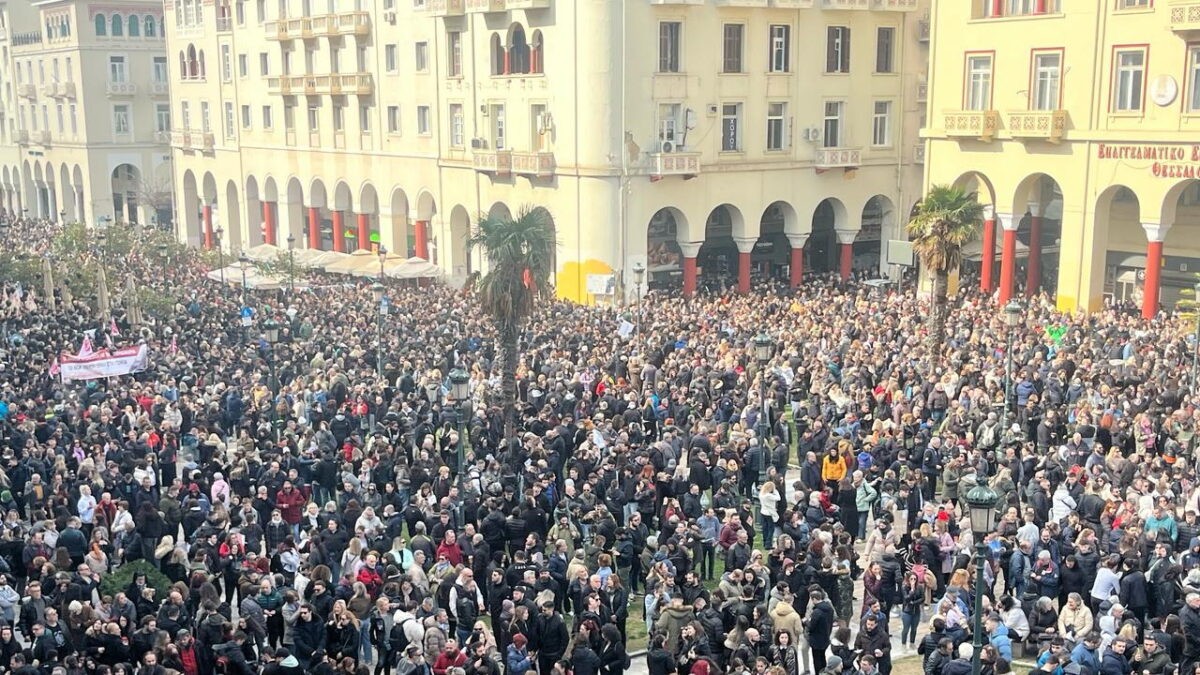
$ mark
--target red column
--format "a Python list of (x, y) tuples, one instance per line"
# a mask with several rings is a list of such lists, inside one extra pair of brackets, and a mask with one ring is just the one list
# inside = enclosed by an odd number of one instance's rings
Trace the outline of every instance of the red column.
[(334, 210), (332, 214), (333, 244), (333, 251), (345, 252), (344, 231), (344, 211)]
[(993, 276), (994, 272), (995, 242), (995, 218), (990, 218), (984, 221), (982, 248), (981, 273), (981, 290), (988, 294), (994, 290)]
[(1046, 0), (1036, 0), (1035, 7), (1035, 13), (1042, 14), (1046, 13), (1047, 7)]
[(274, 218), (273, 204), (268, 201), (262, 201), (262, 207), (264, 234), (264, 242), (273, 246), (276, 242), (276, 232)]
[(690, 298), (694, 295), (697, 288), (697, 280), (698, 274), (697, 261), (697, 257), (683, 257), (683, 293), (685, 297)]
[(790, 253), (790, 260), (789, 279), (791, 288), (795, 288), (801, 286), (803, 275), (803, 255), (804, 251), (803, 246), (798, 247), (792, 246)]
[(428, 244), (428, 221), (419, 220), (415, 222), (415, 240), (414, 244), (415, 256), (427, 260), (429, 259)]
[(997, 17), (1003, 15), (1003, 4), (1004, 0), (992, 0), (992, 9), (991, 16), (995, 16)]
[(309, 227), (309, 248), (316, 249), (320, 249), (321, 244), (320, 231), (320, 221), (317, 207), (309, 207), (308, 211)]
[(739, 252), (738, 257), (738, 292), (741, 294), (748, 294), (750, 290), (751, 252)]
[(1004, 228), (1003, 235), (1002, 254), (998, 303), (1004, 306), (1012, 297), (1014, 280), (1016, 249), (1016, 233), (1015, 229)]
[(370, 238), (370, 233), (369, 214), (357, 214), (358, 248), (363, 249), (370, 250), (371, 245)]
[(211, 251), (214, 247), (214, 232), (212, 220), (212, 206), (205, 204), (202, 208), (202, 216), (204, 228), (204, 248)]
[(1041, 233), (1042, 217), (1038, 215), (1031, 215), (1031, 224), (1029, 252), (1027, 265), (1026, 296), (1031, 297), (1037, 292), (1041, 279), (1040, 261), (1041, 249)]
[(853, 250), (853, 243), (840, 243), (840, 277), (843, 282), (847, 281), (850, 276), (852, 268)]
[(1160, 279), (1162, 263), (1163, 241), (1149, 241), (1147, 245), (1147, 257), (1143, 295), (1142, 317), (1146, 319), (1153, 318), (1157, 313), (1159, 307), (1160, 287)]

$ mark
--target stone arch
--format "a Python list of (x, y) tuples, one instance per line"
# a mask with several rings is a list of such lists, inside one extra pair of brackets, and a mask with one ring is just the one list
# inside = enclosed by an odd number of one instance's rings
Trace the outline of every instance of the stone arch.
[(744, 219), (740, 210), (731, 204), (725, 203), (717, 206), (710, 211), (706, 219), (703, 242), (698, 253), (698, 263), (701, 271), (700, 280), (703, 286), (713, 288), (724, 288), (732, 284), (739, 271), (739, 244), (735, 239), (745, 229)]
[(229, 251), (235, 256), (242, 250), (244, 241), (241, 217), (241, 212), (239, 194), (237, 183), (231, 178), (226, 185), (224, 202), (222, 203), (224, 214), (224, 219), (229, 240)]
[[(379, 228), (380, 205), (376, 188), (368, 181), (360, 185), (358, 203), (356, 209), (356, 232), (359, 247), (375, 250), (384, 245)], [(403, 253), (396, 251), (392, 251), (388, 248), (389, 253)]]
[(74, 191), (71, 186), (70, 171), (66, 163), (59, 166), (59, 179), (57, 183), (59, 191), (58, 200), (59, 217), (62, 222), (79, 222), (79, 217), (76, 211), (76, 201), (74, 197)]
[(512, 213), (508, 206), (502, 202), (494, 202), (487, 212), (487, 217), (494, 219), (512, 219)]
[(263, 211), (263, 202), (260, 196), (258, 180), (252, 175), (247, 177), (244, 190), (246, 210), (247, 236), (247, 247), (253, 247), (274, 239), (273, 233), (268, 234), (266, 230), (266, 222)]
[(433, 221), (437, 213), (436, 201), (431, 193), (427, 189), (419, 192), (417, 203), (417, 219), (414, 225), (414, 250), (416, 255), (437, 264), (437, 249), (438, 243), (434, 234), (437, 230), (433, 226)]
[(353, 198), (349, 187), (345, 181), (338, 181), (334, 187), (332, 203), (330, 207), (331, 215), (331, 223), (330, 228), (333, 246), (333, 250), (343, 252), (350, 252), (362, 247), (356, 240), (356, 234), (351, 225)]
[(659, 209), (651, 216), (647, 224), (646, 290), (659, 289), (678, 288), (682, 282), (684, 256), (679, 237), (688, 232), (686, 217), (682, 211), (674, 207), (667, 206)]
[(1011, 212), (1017, 223), (1017, 241), (1027, 247), (1028, 253), (1025, 257), (1025, 271), (1024, 278), (1026, 295), (1030, 296), (1044, 288), (1053, 289), (1057, 288), (1059, 249), (1062, 227), (1063, 196), (1060, 183), (1049, 174), (1038, 172), (1029, 175), (1020, 181), (1014, 193)]
[(530, 70), (530, 48), (524, 27), (519, 23), (514, 22), (509, 28), (506, 42), (507, 48), (507, 68), (506, 73), (519, 74), (528, 74)]
[(59, 221), (60, 215), (60, 209), (58, 205), (58, 182), (55, 168), (52, 162), (47, 161), (44, 166), (44, 178), (46, 186), (47, 215), (50, 220), (55, 222)]
[(460, 204), (454, 206), (451, 211), (449, 226), (449, 255), (448, 262), (452, 278), (459, 280), (465, 280), (475, 271), (479, 269), (472, 259), (475, 254), (470, 251), (467, 245), (471, 235), (471, 223), (469, 214), (465, 207)]
[(555, 245), (552, 251), (551, 258), (551, 265), (550, 280), (551, 284), (557, 287), (559, 270), (558, 259), (558, 254), (559, 242), (555, 220), (549, 210), (542, 206), (538, 206), (533, 209), (531, 213), (537, 213), (541, 215), (550, 223), (552, 231), (554, 235)]
[(308, 227), (309, 246), (323, 250), (331, 250), (333, 245), (333, 234), (332, 221), (329, 217), (328, 208), (330, 203), (324, 182), (319, 178), (314, 178), (310, 183), (307, 202), (309, 222)]
[(981, 172), (977, 171), (968, 171), (956, 178), (952, 185), (963, 189), (968, 192), (975, 192), (978, 196), (978, 202), (995, 206), (996, 204), (996, 192), (989, 178)]
[[(307, 233), (306, 214), (303, 187), (299, 179), (293, 176), (288, 179), (285, 190), (285, 211), (288, 234), (282, 243), (289, 246), (289, 239), (293, 248), (301, 248), (307, 245), (306, 231)], [(275, 185), (274, 179), (267, 178), (268, 196)]]
[(203, 236), (201, 220), (201, 197), (198, 187), (196, 178), (192, 170), (188, 169), (184, 173), (182, 182), (183, 186), (183, 205), (184, 209), (183, 224), (183, 237), (186, 243), (193, 246), (200, 246), (203, 242)]
[[(806, 255), (805, 268), (820, 273), (840, 271), (842, 255), (839, 237), (853, 237), (848, 210), (839, 198), (830, 197), (821, 201), (814, 210), (809, 238), (806, 243)], [(846, 244), (853, 243), (851, 238)]]
[(409, 201), (404, 190), (399, 187), (394, 187), (391, 194), (390, 203), (390, 216), (388, 220), (390, 227), (390, 237), (385, 238), (392, 251), (410, 257), (414, 255), (414, 245), (409, 226)]
[(870, 197), (864, 205), (861, 212), (860, 227), (854, 238), (852, 269), (874, 273), (884, 273), (883, 248), (885, 240), (900, 238), (901, 233), (897, 231), (896, 205), (891, 198), (882, 194), (877, 194)]
[(87, 202), (85, 198), (87, 187), (84, 181), (82, 169), (79, 164), (75, 164), (72, 173), (73, 195), (75, 200), (76, 210), (80, 222), (88, 222), (88, 218), (86, 206)]
[(792, 205), (785, 201), (774, 201), (765, 208), (759, 219), (759, 234), (751, 255), (751, 261), (766, 279), (787, 279), (790, 263), (790, 244), (787, 236), (789, 232), (795, 233), (799, 226), (798, 214)]

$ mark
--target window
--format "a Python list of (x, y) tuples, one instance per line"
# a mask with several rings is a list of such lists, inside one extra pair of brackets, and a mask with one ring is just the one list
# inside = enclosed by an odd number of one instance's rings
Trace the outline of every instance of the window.
[(1117, 112), (1140, 112), (1142, 108), (1142, 102), (1146, 51), (1142, 49), (1117, 51), (1116, 56), (1116, 75), (1114, 101), (1113, 109)]
[(1151, 6), (1151, 0), (1118, 0), (1118, 9), (1147, 8)]
[(168, 79), (167, 61), (166, 57), (154, 57), (153, 62), (153, 81), (156, 83), (166, 83)]
[(991, 105), (992, 55), (970, 55), (967, 60), (967, 88), (965, 106), (966, 110), (989, 110)]
[(428, 68), (428, 43), (423, 41), (415, 43), (415, 68), (417, 72), (427, 72)]
[(827, 52), (826, 73), (848, 73), (850, 69), (850, 28), (841, 26), (832, 26), (827, 28)]
[(235, 14), (237, 25), (241, 26), (245, 26), (245, 8), (243, 0), (238, 0), (235, 4)]
[(65, 123), (64, 109), (63, 104), (59, 103), (56, 107), (57, 129), (60, 134), (64, 131)]
[(1034, 59), (1034, 80), (1032, 90), (1032, 109), (1046, 111), (1058, 109), (1060, 104), (1060, 92), (1062, 53), (1058, 52), (1036, 53)]
[(140, 37), (140, 18), (136, 15), (131, 15), (128, 19), (127, 25), (128, 27), (128, 36), (133, 37)]
[(384, 51), (385, 61), (385, 71), (389, 73), (393, 73), (397, 71), (397, 46), (394, 44), (387, 44)]
[(262, 125), (263, 129), (268, 130), (273, 129), (273, 107), (270, 105), (262, 105)]
[(315, 132), (319, 130), (319, 106), (309, 106), (307, 110), (307, 119), (310, 132)]
[(771, 151), (783, 150), (786, 145), (785, 135), (786, 125), (786, 112), (787, 104), (783, 102), (768, 103), (767, 122), (767, 141), (766, 150)]
[(359, 119), (360, 131), (365, 134), (371, 133), (371, 108), (367, 105), (362, 105), (359, 109)]
[(721, 126), (721, 152), (736, 152), (741, 151), (741, 128), (742, 103), (726, 103), (721, 106), (722, 111)]
[(505, 106), (501, 104), (492, 104), (490, 108), (491, 129), (492, 133), (493, 148), (497, 150), (501, 150), (506, 148), (506, 125)]
[(842, 136), (843, 122), (844, 102), (838, 101), (826, 101), (824, 108), (823, 147), (830, 148), (841, 147), (843, 140)]
[(155, 17), (148, 15), (144, 18), (144, 32), (145, 37), (157, 37), (158, 32)]
[(113, 83), (123, 83), (127, 81), (126, 60), (124, 56), (109, 56), (109, 81)]
[(204, 133), (208, 133), (211, 132), (211, 122), (210, 107), (208, 101), (201, 101), (201, 128)]
[(676, 147), (682, 140), (679, 131), (680, 125), (681, 103), (663, 103), (658, 105), (658, 134), (661, 150), (667, 151), (666, 145), (670, 143), (672, 147)]
[(1200, 112), (1200, 46), (1189, 48), (1189, 68), (1187, 84), (1189, 92), (1187, 106), (1187, 112), (1196, 113)]
[(265, 52), (259, 53), (259, 60), (260, 76), (266, 76), (269, 74), (269, 54)]
[(124, 25), (122, 17), (115, 13), (111, 18), (110, 27), (110, 32), (112, 36), (117, 37), (123, 36), (124, 30)]
[(449, 107), (450, 129), (450, 145), (453, 147), (463, 147), (464, 143), (464, 113), (462, 104), (452, 103)]
[(547, 108), (545, 104), (531, 104), (529, 118), (530, 122), (530, 148), (537, 151), (543, 151), (548, 149), (547, 136), (547, 130), (544, 125)]
[(872, 134), (872, 145), (879, 147), (886, 147), (891, 145), (890, 124), (892, 103), (889, 101), (875, 101), (874, 104)]
[(250, 105), (241, 105), (241, 125), (243, 129), (250, 129), (252, 126), (252, 111)]
[(241, 79), (247, 77), (248, 73), (248, 56), (245, 54), (238, 54), (238, 75)]
[(790, 67), (790, 25), (771, 25), (770, 33), (769, 72), (781, 73), (788, 72)]
[(682, 22), (672, 21), (674, 22), (659, 22), (659, 59), (658, 72), (665, 73), (680, 73), (680, 58)]
[(72, 135), (77, 134), (77, 123), (76, 104), (70, 104), (69, 108), (69, 112), (71, 131)]
[(459, 32), (450, 32), (448, 35), (448, 61), (447, 66), (448, 70), (447, 75), (450, 77), (461, 77), (463, 72), (462, 63), (462, 34)]
[(875, 71), (878, 73), (893, 73), (893, 62), (895, 27), (878, 27), (877, 32), (876, 57), (876, 64)]
[(223, 81), (227, 82), (232, 81), (232, 61), (230, 45), (224, 43), (221, 47), (221, 55), (222, 77)]
[(399, 106), (392, 105), (394, 106), (388, 106), (386, 110), (387, 118), (387, 132), (393, 134), (400, 134), (400, 111)]
[(266, 20), (266, 0), (256, 0), (256, 19), (260, 24)]
[(231, 102), (225, 102), (224, 107), (224, 133), (226, 137), (231, 138), (235, 136), (235, 123), (236, 125), (234, 104)]
[(742, 73), (742, 59), (744, 24), (725, 24), (723, 30), (723, 73)]
[(417, 106), (417, 128), (418, 134), (423, 136), (430, 135), (431, 131), (431, 119), (429, 106)]
[(97, 36), (106, 36), (107, 32), (107, 16), (100, 14), (95, 17), (95, 31)]
[(340, 133), (344, 131), (344, 110), (345, 106), (341, 104), (336, 104), (332, 106), (333, 116), (333, 130)]
[(295, 115), (295, 109), (297, 107), (293, 104), (284, 104), (284, 111), (285, 131), (292, 132), (296, 128)]
[(156, 132), (167, 132), (171, 130), (170, 119), (170, 113), (169, 104), (156, 104), (156, 124), (155, 126)]
[(181, 121), (184, 129), (191, 129), (190, 104), (186, 101), (182, 101), (180, 105), (181, 107)]
[(114, 134), (121, 135), (126, 135), (130, 133), (130, 127), (129, 106), (123, 104), (113, 106), (113, 128)]

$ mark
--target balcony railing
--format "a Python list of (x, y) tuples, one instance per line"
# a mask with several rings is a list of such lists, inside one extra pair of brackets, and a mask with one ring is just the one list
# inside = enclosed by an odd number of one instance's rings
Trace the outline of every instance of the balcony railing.
[(76, 98), (76, 86), (74, 82), (60, 82), (55, 85), (55, 97), (72, 98)]
[(31, 99), (36, 98), (37, 92), (36, 86), (32, 84), (19, 84), (17, 87), (17, 93), (19, 97), (29, 98)]
[(719, 6), (738, 7), (765, 7), (769, 6), (768, 0), (715, 0), (715, 4)]
[(216, 32), (221, 33), (231, 32), (233, 26), (232, 21), (232, 17), (228, 16), (218, 16), (216, 19)]
[(897, 11), (909, 12), (917, 10), (917, 0), (873, 0), (874, 9), (886, 11)]
[(168, 95), (169, 91), (169, 86), (167, 82), (152, 82), (150, 92), (154, 96), (159, 97)]
[(476, 171), (493, 174), (497, 176), (507, 176), (511, 174), (513, 161), (513, 152), (506, 150), (478, 150), (473, 153), (473, 165)]
[(358, 73), (319, 75), (299, 75), (267, 77), (268, 93), (284, 95), (348, 95), (352, 94), (367, 95), (373, 93), (373, 79), (371, 73)]
[(916, 100), (923, 103), (927, 100), (928, 92), (928, 82), (922, 79), (917, 81), (916, 86)]
[(955, 138), (966, 138), (989, 141), (994, 137), (998, 126), (999, 116), (996, 110), (966, 110), (962, 111), (953, 111), (945, 113), (944, 124), (946, 135)]
[(50, 145), (52, 137), (50, 130), (40, 130), (32, 132), (32, 138), (33, 142), (43, 145)]
[(171, 132), (171, 146), (184, 150), (188, 150), (192, 149), (192, 132), (189, 130), (176, 130)]
[[(427, 0), (424, 11), (429, 15), (436, 17), (457, 16), (464, 14), (465, 10), (465, 0)], [(512, 2), (506, 2), (506, 7), (510, 7)]]
[(1007, 114), (1007, 129), (1014, 138), (1035, 139), (1048, 141), (1057, 143), (1062, 139), (1065, 131), (1067, 114), (1065, 110), (1052, 110), (1042, 111), (1012, 111)]
[(370, 32), (370, 20), (368, 11), (358, 10), (331, 14), (327, 14), (309, 17), (300, 17), (266, 22), (264, 26), (267, 39), (274, 40), (308, 39), (320, 37), (332, 37), (346, 35), (364, 35)]
[(109, 81), (107, 84), (107, 94), (110, 96), (132, 96), (136, 94), (137, 90), (136, 84), (129, 82), (117, 82)]
[(650, 5), (704, 5), (704, 0), (650, 0)]
[(770, 6), (773, 7), (785, 9), (805, 9), (814, 8), (816, 0), (770, 0)]
[(200, 134), (201, 146), (201, 150), (205, 152), (209, 152), (213, 150), (215, 146), (215, 135), (211, 132), (203, 132)]
[(25, 129), (16, 129), (15, 139), (16, 143), (24, 145), (29, 143), (29, 131)]
[(506, 9), (542, 9), (549, 8), (551, 4), (551, 0), (506, 0)]
[(814, 156), (814, 166), (819, 169), (855, 168), (861, 165), (861, 148), (841, 147), (824, 148), (824, 147), (815, 149)]
[(926, 151), (926, 144), (922, 142), (914, 146), (913, 159), (914, 163), (923, 165), (925, 163)]
[(521, 175), (535, 176), (541, 178), (553, 177), (556, 168), (554, 152), (539, 151), (537, 152), (512, 152), (511, 167), (512, 172)]
[(648, 155), (650, 163), (650, 172), (652, 176), (666, 176), (675, 175), (692, 176), (697, 175), (701, 172), (700, 158), (700, 152), (673, 152), (671, 153), (652, 153)]
[(50, 97), (54, 97), (56, 90), (56, 85), (52, 83), (50, 84), (42, 85), (41, 91), (43, 96)]
[(505, 0), (466, 0), (465, 11), (471, 13), (499, 12), (506, 11)]
[(822, 0), (822, 5), (825, 9), (838, 10), (870, 10), (875, 0)]
[(154, 137), (156, 143), (166, 145), (173, 144), (173, 133), (169, 131), (156, 131)]
[[(215, 135), (210, 132), (206, 132), (195, 130), (176, 130), (170, 132), (170, 141), (172, 146), (180, 149), (189, 151), (200, 150), (204, 152), (209, 152), (213, 150), (215, 145)], [(166, 132), (157, 132), (165, 134)]]
[(1181, 32), (1200, 31), (1200, 0), (1187, 0), (1178, 2), (1170, 6), (1170, 21), (1172, 30)]

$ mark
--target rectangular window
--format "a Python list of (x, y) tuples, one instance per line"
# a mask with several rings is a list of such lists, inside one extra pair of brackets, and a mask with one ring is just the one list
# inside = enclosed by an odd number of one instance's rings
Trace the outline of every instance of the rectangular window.
[(1151, 6), (1151, 0), (1118, 0), (1118, 9), (1147, 8)]
[(453, 147), (463, 147), (464, 143), (464, 112), (462, 104), (454, 103), (449, 105), (450, 130), (450, 145)]
[(841, 147), (843, 143), (843, 116), (845, 104), (840, 101), (826, 101), (824, 108), (824, 121), (822, 142), (824, 147), (829, 148)]
[(395, 73), (398, 67), (397, 60), (397, 45), (393, 44), (387, 44), (385, 47), (385, 71), (389, 73)]
[(273, 107), (270, 105), (262, 105), (262, 125), (263, 129), (268, 130), (273, 129)]
[(126, 60), (124, 56), (109, 56), (109, 81), (113, 83), (123, 83), (127, 81), (127, 77)]
[(70, 104), (69, 111), (71, 130), (72, 135), (76, 135), (78, 131), (77, 122), (77, 113), (75, 104)]
[(248, 73), (248, 56), (245, 54), (238, 54), (238, 75), (241, 79), (247, 77)]
[(991, 110), (992, 55), (970, 55), (967, 60), (967, 88), (965, 106), (966, 110)]
[(256, 19), (260, 24), (266, 20), (266, 0), (256, 0)]
[(1189, 87), (1188, 112), (1196, 113), (1200, 113), (1200, 46), (1190, 48), (1189, 53), (1189, 70), (1187, 86)]
[(344, 110), (345, 106), (341, 104), (335, 104), (332, 106), (333, 116), (333, 130), (336, 132), (340, 132), (344, 131)]
[(876, 57), (876, 65), (875, 69), (877, 73), (893, 73), (893, 60), (895, 31), (895, 27), (878, 27), (877, 32)]
[(397, 134), (400, 132), (400, 111), (399, 106), (392, 105), (394, 106), (388, 106), (386, 110), (387, 116), (387, 127), (388, 133)]
[(680, 59), (682, 23), (677, 21), (665, 21), (659, 23), (659, 57), (658, 72), (665, 73), (680, 73)]
[[(65, 64), (65, 76), (67, 82), (73, 82), (73, 59), (67, 56)], [(4, 60), (7, 61), (7, 48), (4, 49)]]
[(265, 52), (259, 53), (259, 60), (260, 76), (266, 76), (269, 74), (269, 54)]
[(113, 129), (115, 134), (120, 135), (126, 135), (130, 133), (130, 125), (129, 106), (123, 104), (113, 106)]
[(236, 127), (235, 110), (233, 102), (224, 102), (224, 133), (227, 138), (234, 138)]
[(459, 32), (450, 32), (448, 35), (448, 71), (447, 75), (450, 77), (461, 77), (463, 73), (462, 60), (462, 34)]
[(727, 103), (722, 105), (721, 134), (721, 152), (738, 152), (742, 150), (741, 139), (741, 129), (742, 103)]
[(221, 59), (222, 75), (223, 81), (228, 82), (232, 80), (232, 59), (230, 45), (221, 45)]
[(506, 148), (506, 116), (505, 106), (501, 104), (495, 104), (490, 106), (490, 113), (493, 147), (494, 149), (501, 150)]
[(1117, 51), (1115, 57), (1116, 69), (1114, 101), (1113, 108), (1115, 112), (1140, 112), (1142, 108), (1143, 87), (1145, 78), (1145, 70), (1146, 53), (1144, 49)]
[(243, 129), (250, 129), (252, 126), (252, 110), (250, 105), (241, 105), (241, 125)]
[(537, 151), (543, 151), (548, 149), (547, 136), (547, 130), (545, 126), (545, 116), (547, 108), (545, 104), (531, 104), (529, 118), (530, 122), (530, 148)]
[(169, 104), (156, 104), (156, 132), (167, 132), (171, 130)]
[(1058, 109), (1060, 104), (1060, 95), (1062, 56), (1062, 52), (1048, 52), (1034, 54), (1034, 80), (1032, 90), (1033, 95), (1031, 100), (1033, 110), (1049, 111)]
[(168, 70), (166, 57), (154, 57), (152, 74), (154, 83), (166, 83), (168, 79)]
[(680, 127), (681, 103), (661, 103), (658, 107), (658, 134), (660, 145), (660, 150), (667, 151), (667, 144), (671, 145), (671, 149), (676, 149), (681, 140)]
[(367, 105), (362, 105), (359, 109), (359, 117), (360, 131), (365, 134), (369, 134), (371, 131), (371, 107)]
[(790, 25), (771, 25), (770, 33), (769, 72), (778, 73), (788, 72), (790, 68)]
[(415, 43), (415, 68), (416, 72), (427, 72), (428, 68), (428, 43), (423, 41)]
[(211, 132), (211, 122), (210, 107), (208, 101), (201, 101), (201, 114), (202, 130), (205, 134)]
[(190, 105), (186, 100), (180, 103), (181, 115), (181, 121), (184, 129), (191, 129)]
[(742, 61), (744, 24), (725, 24), (723, 28), (723, 73), (742, 73)]
[(429, 106), (417, 106), (417, 130), (419, 135), (426, 136), (431, 134), (431, 125), (432, 127), (430, 108)]
[(767, 122), (767, 142), (766, 149), (770, 151), (784, 150), (786, 144), (785, 134), (787, 121), (786, 116), (787, 104), (783, 102), (768, 103)]
[(296, 128), (295, 115), (295, 104), (284, 104), (285, 131), (292, 131)]
[(315, 132), (319, 130), (319, 106), (309, 106), (307, 110), (307, 115), (308, 127), (310, 132)]
[(63, 133), (65, 126), (64, 105), (60, 103), (56, 105), (57, 129), (59, 133)]
[(891, 135), (890, 131), (892, 102), (888, 101), (876, 101), (874, 104), (872, 134), (872, 145), (878, 147), (887, 147), (891, 145)]
[(830, 26), (827, 30), (827, 40), (826, 73), (848, 73), (850, 69), (850, 28), (842, 26)]

